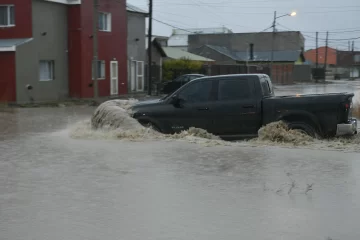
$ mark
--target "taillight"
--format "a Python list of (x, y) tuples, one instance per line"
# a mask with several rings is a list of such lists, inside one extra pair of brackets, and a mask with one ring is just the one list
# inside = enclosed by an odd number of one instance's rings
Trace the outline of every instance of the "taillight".
[(345, 104), (345, 109), (348, 110), (350, 108), (350, 104), (348, 103)]

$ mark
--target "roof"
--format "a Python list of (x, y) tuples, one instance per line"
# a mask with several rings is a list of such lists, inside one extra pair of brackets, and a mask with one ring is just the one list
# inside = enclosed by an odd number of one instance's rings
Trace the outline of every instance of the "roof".
[(206, 45), (205, 46), (210, 48), (224, 55), (229, 57), (234, 60), (237, 60), (237, 56), (227, 48), (222, 46)]
[(32, 40), (32, 38), (23, 38), (19, 39), (0, 39), (0, 51), (14, 51), (16, 50), (16, 46), (18, 46), (28, 42)]
[(162, 48), (167, 56), (168, 57), (174, 59), (180, 59), (184, 58), (195, 61), (209, 62), (213, 62), (214, 60), (197, 55), (196, 55), (180, 49), (171, 47), (164, 47)]
[[(333, 48), (329, 47), (327, 49), (327, 57), (326, 55), (326, 47), (319, 47), (318, 50), (318, 63), (320, 64), (324, 64), (325, 62), (325, 55), (327, 58), (326, 60), (327, 64), (330, 64), (337, 65), (337, 50)], [(304, 53), (306, 60), (310, 60), (311, 62), (316, 63), (316, 49), (313, 49), (309, 50)]]
[[(224, 55), (229, 57), (234, 60), (239, 61), (249, 61), (249, 52), (241, 51), (232, 51), (227, 48), (222, 46), (206, 45), (204, 45)], [(297, 61), (301, 53), (301, 50), (285, 50), (283, 51), (274, 51), (273, 54), (273, 61), (281, 62), (282, 61)], [(254, 51), (254, 60), (251, 61), (270, 61), (271, 59), (271, 51)]]
[(140, 8), (128, 3), (126, 3), (126, 10), (130, 12), (138, 13), (146, 15), (148, 15), (148, 12)]

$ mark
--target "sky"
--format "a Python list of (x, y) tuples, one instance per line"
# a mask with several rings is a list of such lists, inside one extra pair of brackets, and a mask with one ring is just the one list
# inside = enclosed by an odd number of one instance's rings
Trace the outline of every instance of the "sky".
[[(360, 51), (360, 0), (288, 0), (176, 0), (153, 0), (153, 35), (170, 36), (173, 28), (187, 29), (192, 28), (226, 27), (237, 33), (244, 32), (259, 32), (271, 26), (275, 10), (279, 16), (296, 11), (297, 15), (293, 17), (287, 16), (278, 18), (276, 27), (278, 31), (301, 31), (305, 38), (305, 49), (315, 48), (316, 44), (316, 32), (319, 32), (319, 37), (318, 46), (325, 46), (326, 32), (329, 31), (329, 46), (341, 50), (348, 50), (348, 41), (354, 41), (355, 50)], [(131, 4), (146, 10), (148, 9), (148, 0), (126, 0)]]

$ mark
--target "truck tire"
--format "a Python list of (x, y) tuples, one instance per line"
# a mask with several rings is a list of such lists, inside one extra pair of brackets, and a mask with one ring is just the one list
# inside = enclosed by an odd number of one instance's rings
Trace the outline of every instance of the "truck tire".
[(294, 130), (298, 130), (305, 134), (306, 134), (314, 138), (320, 138), (320, 137), (315, 127), (307, 123), (303, 122), (289, 122), (287, 123), (289, 128)]

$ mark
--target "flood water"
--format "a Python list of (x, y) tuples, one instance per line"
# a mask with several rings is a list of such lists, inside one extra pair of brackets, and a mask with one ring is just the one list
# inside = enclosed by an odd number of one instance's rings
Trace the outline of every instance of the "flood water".
[[(359, 239), (360, 233), (357, 221), (360, 217), (360, 154), (335, 151), (292, 149), (277, 147), (249, 147), (217, 146), (208, 147), (183, 141), (153, 141), (133, 142), (121, 140), (90, 140), (69, 138), (69, 128), (78, 121), (89, 118), (94, 108), (90, 107), (69, 107), (65, 108), (47, 108), (19, 109), (0, 113), (0, 240), (44, 240), (105, 240), (122, 239), (131, 240), (194, 239), (198, 240), (241, 239), (299, 239), (325, 240)], [(341, 82), (340, 84), (279, 86), (275, 89), (279, 94), (357, 91), (355, 99), (359, 100), (360, 82)]]

